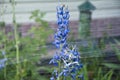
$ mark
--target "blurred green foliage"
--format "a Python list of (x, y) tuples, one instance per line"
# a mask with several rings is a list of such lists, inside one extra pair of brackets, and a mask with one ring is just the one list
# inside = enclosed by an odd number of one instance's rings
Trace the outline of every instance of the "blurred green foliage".
[(120, 73), (120, 63), (119, 65), (120, 61), (120, 51), (119, 47), (120, 45), (120, 41), (116, 39), (114, 39), (114, 40), (116, 44), (114, 44), (110, 43), (111, 48), (114, 52), (113, 58), (114, 57), (115, 58), (117, 62), (113, 63), (114, 62), (105, 62), (101, 64), (104, 65), (106, 67), (114, 70), (114, 75), (116, 78), (116, 80), (120, 80), (120, 75), (119, 77)]
[[(49, 27), (48, 22), (42, 19), (44, 17), (45, 13), (43, 13), (37, 10), (36, 10), (32, 12), (30, 19), (33, 19), (37, 25), (31, 27), (27, 33), (28, 35), (24, 37), (18, 34), (20, 33), (19, 29), (17, 29), (18, 39), (19, 45), (18, 43), (19, 49), (20, 56), (19, 54), (20, 60), (20, 72), (19, 77), (23, 80), (41, 80), (41, 78), (41, 77), (38, 72), (39, 71), (38, 68), (40, 68), (36, 65), (38, 61), (39, 62), (41, 55), (45, 54), (47, 53), (46, 48), (46, 43), (48, 42), (48, 38), (52, 32), (52, 31)], [(1, 70), (0, 75), (0, 80), (17, 80), (16, 76), (15, 78), (16, 72), (16, 53), (15, 44), (14, 33), (11, 31), (6, 33), (5, 26), (4, 27), (0, 27), (0, 50), (2, 53), (3, 49), (6, 53), (6, 56), (8, 59), (6, 63), (6, 64), (5, 68)], [(2, 54), (0, 54), (0, 58), (3, 58)], [(4, 72), (5, 73), (6, 73), (6, 78), (5, 76)], [(6, 69), (6, 72), (5, 71), (4, 69)], [(46, 79), (43, 77), (45, 79), (42, 79), (42, 80)], [(2, 24), (1, 26), (3, 26)]]
[[(105, 73), (104, 74), (101, 67), (99, 67), (97, 72), (95, 73), (93, 72), (95, 71), (88, 72), (87, 67), (88, 66), (84, 65), (82, 73), (83, 71), (84, 75), (84, 80), (91, 80), (89, 79), (96, 80), (112, 80), (113, 71), (111, 70)], [(92, 74), (96, 74), (96, 76), (92, 76), (94, 75)]]

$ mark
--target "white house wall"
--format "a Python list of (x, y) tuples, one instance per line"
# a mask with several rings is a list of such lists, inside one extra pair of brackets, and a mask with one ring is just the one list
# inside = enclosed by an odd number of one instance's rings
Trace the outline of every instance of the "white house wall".
[[(18, 23), (30, 22), (34, 22), (28, 18), (30, 17), (32, 11), (37, 9), (43, 12), (46, 12), (47, 13), (45, 17), (44, 18), (45, 20), (50, 21), (56, 21), (56, 7), (58, 4), (58, 0), (16, 0), (16, 19)], [(96, 7), (97, 8), (94, 12), (93, 10), (93, 16), (92, 14), (93, 19), (100, 18), (118, 17), (120, 17), (120, 0), (90, 0)], [(62, 5), (63, 4), (67, 4), (69, 6), (70, 14), (71, 15), (70, 20), (77, 20), (79, 19), (79, 15), (78, 6), (84, 2), (86, 0), (61, 0)], [(1, 17), (0, 15), (0, 21), (4, 20), (5, 22), (10, 23), (12, 22), (12, 8), (10, 2), (9, 4), (9, 0), (5, 0), (4, 7), (5, 5), (5, 14)], [(0, 1), (2, 4), (2, 0), (0, 0)], [(0, 5), (1, 7), (1, 3)]]

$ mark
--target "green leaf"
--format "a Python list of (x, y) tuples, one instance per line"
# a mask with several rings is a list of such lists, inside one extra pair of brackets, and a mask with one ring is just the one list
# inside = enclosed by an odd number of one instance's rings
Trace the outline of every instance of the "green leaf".
[(83, 67), (84, 78), (85, 80), (89, 80), (88, 75), (87, 66), (85, 64)]
[(120, 69), (120, 64), (108, 63), (103, 63), (103, 65), (109, 68), (116, 69)]
[(103, 76), (101, 80), (111, 80), (111, 79), (113, 72), (111, 69), (110, 71)]

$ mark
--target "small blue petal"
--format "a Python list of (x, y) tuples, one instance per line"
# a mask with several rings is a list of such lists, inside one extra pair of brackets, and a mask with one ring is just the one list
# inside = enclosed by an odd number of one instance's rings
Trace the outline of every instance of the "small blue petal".
[(57, 22), (58, 24), (62, 24), (62, 19), (58, 19)]
[(77, 77), (81, 79), (84, 80), (84, 78), (83, 74), (82, 74)]
[(51, 77), (50, 80), (55, 80), (55, 78), (53, 77)]
[(71, 76), (72, 80), (76, 80), (76, 74), (71, 74)]

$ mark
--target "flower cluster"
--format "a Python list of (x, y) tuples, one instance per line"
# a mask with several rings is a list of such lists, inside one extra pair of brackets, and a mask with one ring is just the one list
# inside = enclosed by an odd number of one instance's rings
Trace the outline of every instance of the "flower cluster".
[(57, 52), (56, 53), (53, 57), (49, 63), (52, 64), (56, 65), (54, 66), (59, 66), (59, 68), (54, 70), (52, 74), (52, 78), (51, 76), (50, 80), (59, 80), (59, 78), (61, 78), (65, 80), (66, 80), (67, 77), (69, 77), (73, 80), (76, 80), (76, 78), (81, 78), (83, 80), (83, 76), (80, 74), (78, 74), (78, 70), (79, 72), (83, 66), (81, 63), (80, 58), (80, 54), (77, 50), (76, 47), (69, 48), (68, 44), (67, 43), (67, 38), (69, 31), (69, 12), (68, 8), (63, 5), (62, 6), (58, 6), (57, 9), (58, 27), (57, 31), (55, 35), (55, 42), (54, 42), (57, 47), (58, 49), (59, 47), (59, 51)]
[[(7, 60), (7, 58), (2, 58), (4, 59), (0, 59), (0, 69), (1, 69), (5, 67), (5, 63)], [(2, 55), (5, 56), (5, 51), (2, 51)]]
[(57, 9), (57, 17), (58, 21), (57, 19), (58, 28), (57, 31), (54, 36), (55, 40), (54, 43), (58, 49), (59, 47), (60, 49), (61, 44), (63, 49), (64, 48), (68, 45), (67, 44), (66, 41), (69, 30), (68, 25), (69, 27), (69, 15), (70, 17), (69, 12), (67, 7), (66, 9), (64, 5), (62, 6), (58, 6)]
[[(78, 76), (77, 72), (78, 74), (78, 70), (79, 72), (83, 66), (81, 63), (80, 58), (80, 54), (76, 49), (74, 46), (72, 49), (67, 48), (63, 50), (58, 53), (56, 53), (53, 57), (50, 62), (51, 65), (51, 63), (54, 64), (56, 66), (60, 66), (61, 70), (60, 68), (61, 71), (58, 70), (54, 70), (52, 75), (53, 75), (50, 80), (55, 80), (59, 77), (64, 76), (64, 77), (68, 77), (68, 76), (72, 78), (72, 80), (76, 80), (77, 76), (78, 78), (82, 78), (83, 80), (83, 75), (82, 77), (80, 73)], [(58, 63), (63, 63), (61, 65)]]

